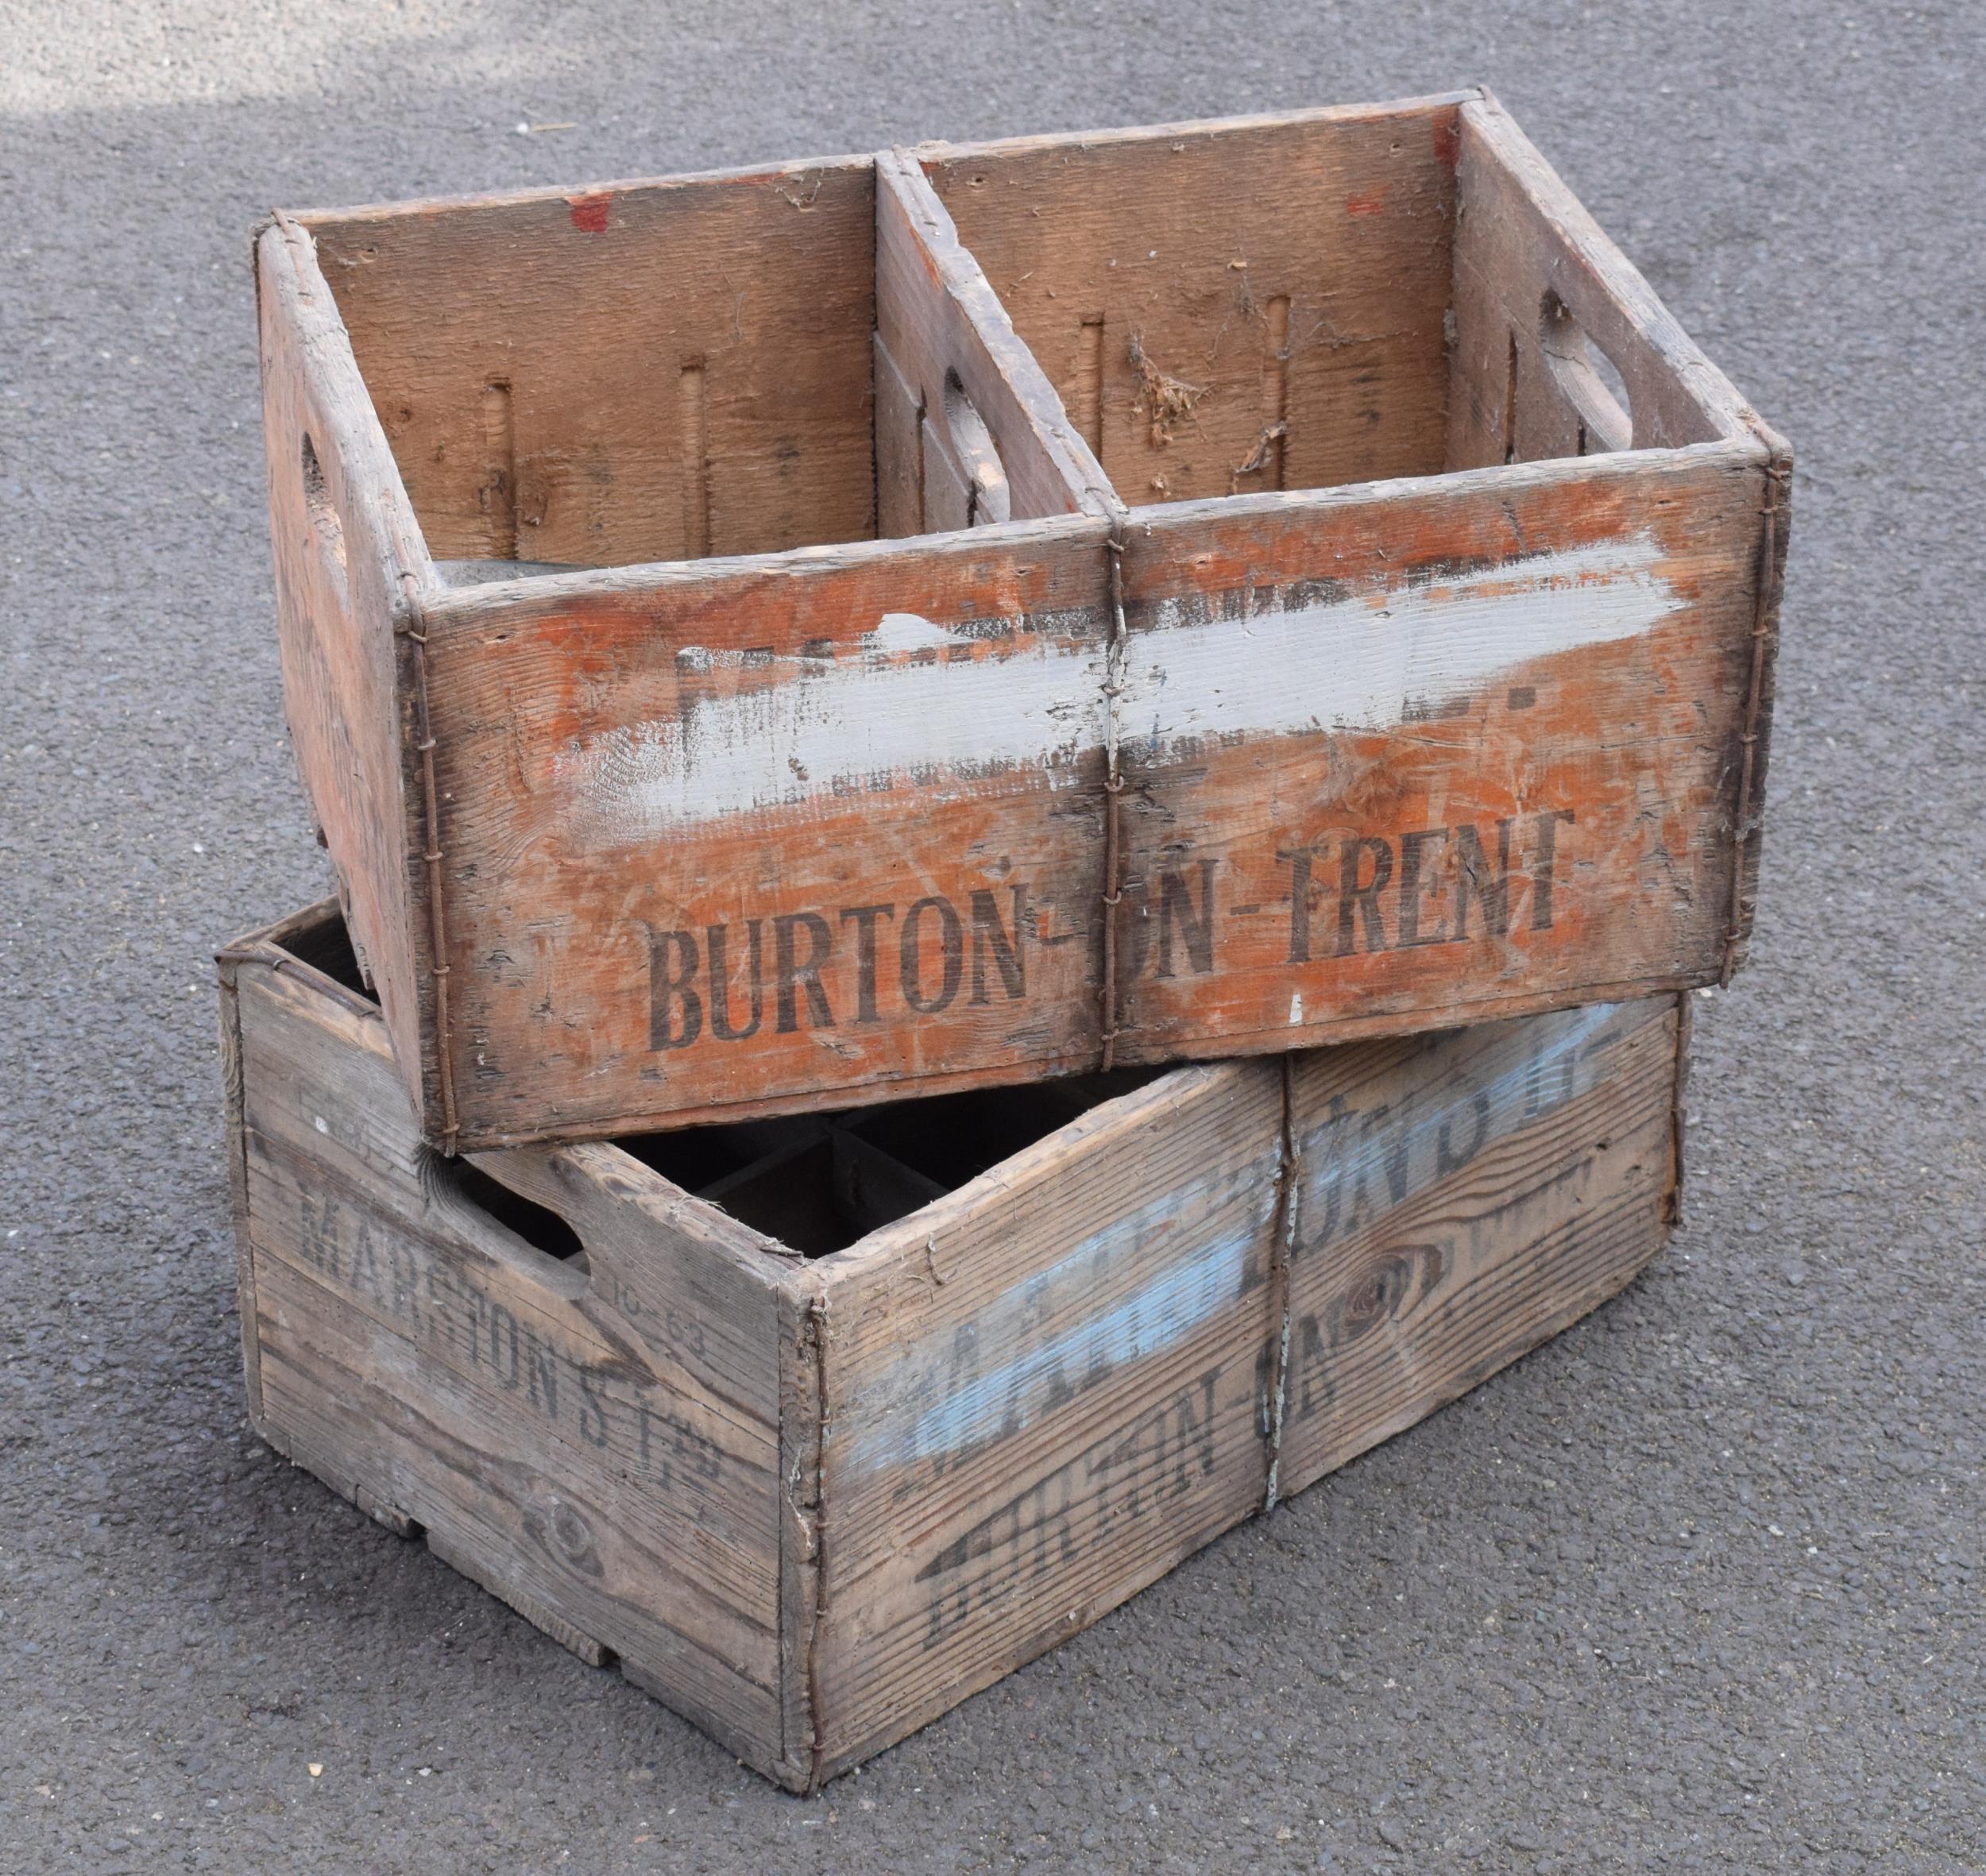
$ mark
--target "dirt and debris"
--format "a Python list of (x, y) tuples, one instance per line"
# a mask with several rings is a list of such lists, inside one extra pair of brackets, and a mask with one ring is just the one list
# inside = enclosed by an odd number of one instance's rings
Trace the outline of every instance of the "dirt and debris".
[(1140, 375), (1140, 390), (1136, 406), (1147, 415), (1151, 445), (1161, 448), (1172, 442), (1175, 425), (1191, 416), (1207, 389), (1169, 374), (1159, 367), (1143, 349), (1141, 335), (1134, 333), (1129, 342), (1127, 358)]

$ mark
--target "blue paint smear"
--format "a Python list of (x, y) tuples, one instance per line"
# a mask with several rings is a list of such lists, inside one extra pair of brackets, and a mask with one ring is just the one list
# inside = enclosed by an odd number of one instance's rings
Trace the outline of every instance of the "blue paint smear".
[[(1474, 1143), (1471, 1159), (1493, 1142), (1550, 1113), (1594, 1086), (1595, 1072), (1586, 1052), (1625, 1005), (1590, 1006), (1559, 1016), (1559, 1032), (1542, 1047), (1528, 1048), (1518, 1062), (1485, 1083), (1464, 1083), (1436, 1106), (1415, 1115), (1410, 1098), (1391, 1125), (1380, 1125), (1350, 1145), (1344, 1137), (1372, 1111), (1351, 1109), (1306, 1132), (1298, 1141), (1303, 1205), (1316, 1206), (1331, 1187), (1356, 1192), (1367, 1182), (1386, 1196), (1381, 1211), (1424, 1189), (1432, 1181), (1424, 1157), (1436, 1149), (1443, 1133)], [(1387, 1187), (1388, 1162), (1404, 1155), (1413, 1171), (1404, 1198), (1396, 1200)], [(1522, 1043), (1536, 1032), (1521, 1028), (1511, 1040)]]
[[(1261, 1195), (1246, 1218), (1114, 1307), (1053, 1337), (999, 1367), (952, 1385), (954, 1362), (913, 1356), (881, 1385), (881, 1418), (850, 1448), (849, 1463), (862, 1469), (880, 1469), (959, 1451), (1026, 1426), (1041, 1411), (1119, 1368), (1174, 1345), (1235, 1299), (1242, 1291), (1250, 1253), (1269, 1223), (1274, 1206), (1273, 1163), (1259, 1159), (1228, 1178), (1230, 1185), (1257, 1184)], [(1105, 1282), (1112, 1267), (1210, 1190), (1203, 1181), (1173, 1192), (1086, 1238), (1057, 1263), (1004, 1295), (987, 1310), (987, 1317), (1022, 1317), (1047, 1310), (1057, 1289)], [(999, 1339), (998, 1327), (987, 1323), (988, 1341)], [(933, 1392), (941, 1397), (917, 1411)]]
[[(949, 1456), (1024, 1428), (1053, 1407), (1117, 1369), (1183, 1341), (1242, 1294), (1250, 1253), (1271, 1222), (1275, 1205), (1274, 1156), (1169, 1193), (1085, 1238), (1057, 1263), (1000, 1295), (960, 1341), (949, 1331), (909, 1351), (860, 1403), (872, 1419), (848, 1448), (848, 1463), (858, 1470), (880, 1470)], [(1466, 1083), (1435, 1108), (1404, 1123), (1407, 1150), (1432, 1149), (1443, 1125), (1470, 1127), (1485, 1110), (1490, 1117), (1478, 1148), (1563, 1104), (1594, 1083), (1586, 1051), (1623, 1006), (1609, 1004), (1565, 1013), (1559, 1034), (1486, 1083)], [(1120, 1260), (1171, 1226), (1188, 1206), (1223, 1203), (1252, 1187), (1257, 1196), (1245, 1219), (1106, 1311), (1064, 1330), (986, 1373), (958, 1374), (971, 1366), (970, 1338), (995, 1344), (1024, 1332), (1026, 1321), (1063, 1307), (1068, 1290), (1103, 1286)], [(1347, 1124), (1342, 1119), (1310, 1131), (1300, 1141), (1305, 1202), (1314, 1202), (1329, 1182), (1343, 1191), (1357, 1178), (1372, 1178), (1383, 1191), (1386, 1160), (1402, 1150), (1402, 1126), (1381, 1127), (1346, 1152), (1316, 1156), (1316, 1150)], [(1431, 1183), (1423, 1176), (1411, 1181), (1408, 1196)], [(1393, 1208), (1389, 1194), (1375, 1216)], [(1355, 1125), (1362, 1110), (1347, 1110)]]

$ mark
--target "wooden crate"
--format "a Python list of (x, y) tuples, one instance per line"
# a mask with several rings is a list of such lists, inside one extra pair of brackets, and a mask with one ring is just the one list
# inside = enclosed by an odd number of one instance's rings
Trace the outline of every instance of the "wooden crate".
[(286, 693), (299, 757), (427, 1137), (449, 1151), (855, 1104), (1134, 1063), (1273, 1050), (1679, 988), (1729, 975), (1751, 921), (1788, 458), (1492, 101), (1474, 92), (1400, 105), (917, 152), (553, 195), (283, 218), (257, 245)]
[(590, 1662), (611, 1662), (772, 1779), (812, 1789), (1099, 1617), (1217, 1534), (1451, 1400), (1617, 1291), (1663, 1242), (1678, 1185), (1675, 1115), (1687, 1002), (1669, 996), (1285, 1056), (1061, 1080), (794, 1118), (446, 1158), (423, 1145), (398, 1084), (386, 1031), (327, 904), (224, 952), (222, 975), (248, 1403), (264, 1437), (395, 1531), (413, 1535)]

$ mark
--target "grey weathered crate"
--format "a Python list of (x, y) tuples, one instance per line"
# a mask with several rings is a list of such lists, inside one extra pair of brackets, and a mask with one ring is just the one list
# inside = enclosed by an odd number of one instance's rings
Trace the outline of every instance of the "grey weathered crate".
[(1662, 1244), (1678, 1183), (1675, 1110), (1687, 1007), (1670, 996), (1254, 1061), (1125, 1073), (661, 1136), (442, 1157), (423, 1145), (333, 905), (246, 938), (222, 956), (247, 1396), (264, 1437), (380, 1519), (428, 1546), (590, 1662), (610, 1662), (781, 1784), (810, 1789), (1093, 1621), (1221, 1532), (1451, 1400), (1617, 1291)]

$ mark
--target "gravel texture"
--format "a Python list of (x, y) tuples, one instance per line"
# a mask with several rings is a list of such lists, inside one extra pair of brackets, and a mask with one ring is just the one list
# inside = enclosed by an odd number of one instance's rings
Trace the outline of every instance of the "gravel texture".
[[(10, 1870), (1972, 1870), (1986, 1862), (1981, 1679), (1986, 1156), (1978, 1041), (1986, 1010), (1986, 791), (1980, 438), (1986, 431), (1980, 9), (1780, 5), (1197, 4), (636, 7), (0, 1), (0, 1234), (11, 1302), (0, 1329), (0, 1867)], [(1612, 1307), (1458, 1406), (1206, 1552), (1119, 1613), (810, 1802), (781, 1797), (615, 1675), (589, 1671), (416, 1546), (398, 1542), (248, 1434), (238, 1371), (210, 950), (326, 888), (281, 726), (264, 513), (247, 230), (267, 209), (662, 172), (811, 152), (1402, 95), (1490, 83), (1683, 320), (1799, 452), (1763, 908), (1752, 969), (1699, 1010), (1690, 1224), (1655, 1270)]]

